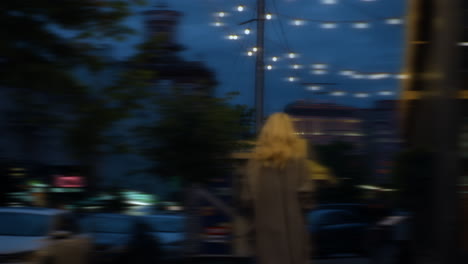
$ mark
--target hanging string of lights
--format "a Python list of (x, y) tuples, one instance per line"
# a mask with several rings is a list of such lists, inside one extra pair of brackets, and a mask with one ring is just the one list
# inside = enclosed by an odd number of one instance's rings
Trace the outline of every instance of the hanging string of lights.
[[(285, 77), (285, 81), (293, 83), (300, 83), (307, 90), (317, 94), (336, 96), (342, 96), (349, 95), (358, 98), (367, 98), (372, 95), (389, 96), (396, 94), (392, 91), (388, 90), (383, 90), (370, 92), (356, 91), (352, 92), (348, 91), (333, 89), (324, 89), (323, 85), (314, 83), (300, 82), (305, 79), (303, 75), (306, 69), (311, 71), (307, 72), (313, 75), (325, 75), (336, 74), (345, 77), (349, 80), (379, 80), (398, 79), (400, 80), (409, 78), (408, 74), (384, 72), (364, 72), (342, 67), (337, 67), (324, 63), (315, 63), (309, 64), (310, 68), (298, 62), (300, 55), (292, 50), (289, 46), (282, 21), (287, 19), (290, 26), (304, 26), (312, 23), (317, 24), (324, 29), (335, 29), (347, 24), (349, 26), (354, 29), (367, 29), (378, 23), (393, 26), (404, 24), (404, 19), (400, 17), (377, 17), (360, 21), (352, 20), (329, 20), (301, 18), (279, 13), (275, 1), (273, 1), (275, 13), (267, 13), (264, 20), (276, 20), (280, 28), (280, 33), (277, 32), (283, 43), (277, 43), (285, 52), (284, 56), (275, 55), (267, 56), (267, 60), (265, 64), (265, 69), (269, 71), (283, 68), (280, 63), (287, 60), (288, 64), (289, 74)], [(245, 27), (240, 30), (230, 30), (226, 37), (229, 40), (239, 40), (255, 34), (250, 27)], [(214, 13), (215, 20), (211, 25), (223, 28), (225, 32), (228, 27), (225, 19), (231, 14), (226, 11), (219, 11)], [(234, 12), (244, 12), (249, 9), (245, 4), (239, 4), (233, 8)], [(246, 50), (244, 46), (245, 54), (250, 57), (254, 57), (257, 51), (257, 47), (252, 47)], [(339, 0), (321, 0), (322, 4), (337, 4)], [(372, 2), (376, 0), (360, 0), (363, 2)], [(244, 25), (255, 20), (254, 19), (240, 24)], [(340, 70), (331, 71), (330, 68)]]

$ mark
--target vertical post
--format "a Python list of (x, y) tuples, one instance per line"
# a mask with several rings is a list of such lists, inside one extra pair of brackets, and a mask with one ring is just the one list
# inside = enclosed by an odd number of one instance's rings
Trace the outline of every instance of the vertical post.
[(262, 126), (263, 121), (264, 101), (264, 34), (265, 12), (265, 0), (257, 0), (257, 50), (256, 62), (255, 83), (255, 98), (256, 120), (256, 132), (258, 133)]

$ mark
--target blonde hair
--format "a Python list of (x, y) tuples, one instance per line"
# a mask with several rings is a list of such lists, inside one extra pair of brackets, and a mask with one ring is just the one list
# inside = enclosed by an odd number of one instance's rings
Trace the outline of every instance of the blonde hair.
[(307, 154), (307, 143), (297, 135), (293, 125), (293, 122), (287, 114), (283, 113), (275, 113), (270, 116), (264, 125), (257, 140), (257, 144), (253, 154), (253, 158), (261, 161), (264, 166), (283, 168), (287, 162), (293, 159), (297, 159), (306, 158)]

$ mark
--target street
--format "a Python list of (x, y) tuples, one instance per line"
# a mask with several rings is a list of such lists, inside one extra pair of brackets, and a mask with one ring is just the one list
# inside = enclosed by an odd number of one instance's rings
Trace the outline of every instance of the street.
[(316, 264), (314, 263), (321, 264), (369, 264), (371, 263), (369, 259), (365, 258), (359, 258), (353, 257), (355, 258), (337, 258), (323, 259), (319, 259), (312, 261), (312, 264)]

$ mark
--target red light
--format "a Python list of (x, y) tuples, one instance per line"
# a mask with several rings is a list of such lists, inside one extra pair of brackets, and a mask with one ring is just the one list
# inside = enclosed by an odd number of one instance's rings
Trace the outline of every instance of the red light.
[(55, 177), (54, 184), (56, 187), (63, 188), (80, 188), (85, 186), (85, 181), (83, 177), (79, 176), (68, 176), (58, 175), (56, 176)]

